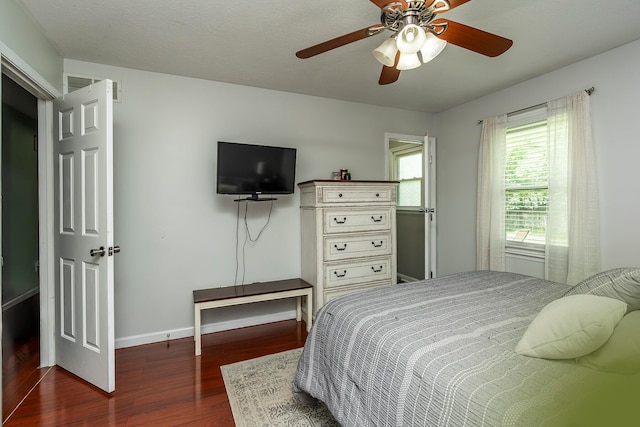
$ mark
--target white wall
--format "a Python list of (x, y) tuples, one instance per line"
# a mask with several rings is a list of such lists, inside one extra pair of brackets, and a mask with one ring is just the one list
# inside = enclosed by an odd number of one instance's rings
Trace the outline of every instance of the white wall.
[(638, 186), (640, 182), (640, 133), (637, 126), (640, 113), (640, 40), (613, 50), (440, 113), (437, 117), (438, 157), (438, 269), (439, 275), (475, 269), (475, 243), (477, 164), (481, 126), (476, 123), (479, 119), (524, 108), (564, 96), (577, 91), (595, 86), (591, 99), (594, 140), (596, 150), (601, 206), (601, 227), (602, 269), (626, 266), (640, 266), (640, 228), (637, 224), (640, 201)]
[(33, 79), (55, 94), (62, 91), (63, 59), (52, 44), (46, 38), (39, 27), (14, 0), (0, 0), (0, 54), (17, 66), (24, 72), (28, 72)]
[[(114, 103), (114, 154), (115, 242), (123, 249), (116, 259), (116, 336), (118, 347), (162, 339), (170, 332), (172, 337), (193, 334), (192, 289), (234, 285), (237, 204), (232, 201), (233, 197), (215, 195), (216, 144), (217, 140), (284, 146), (297, 148), (297, 182), (318, 178), (327, 179), (332, 171), (348, 167), (354, 179), (384, 179), (384, 133), (422, 134), (433, 122), (431, 115), (261, 89), (75, 61), (65, 60), (65, 72), (122, 80), (122, 103)], [(300, 275), (300, 238), (299, 193), (281, 197), (275, 202), (269, 225), (258, 243), (247, 247), (246, 283), (296, 277)], [(202, 321), (211, 324), (206, 331), (292, 317), (295, 313), (290, 301), (215, 310)], [(249, 207), (250, 226), (254, 235), (267, 218), (268, 203), (251, 203)]]
[[(635, 222), (640, 203), (635, 186), (640, 182), (640, 138), (634, 128), (640, 109), (640, 89), (636, 82), (640, 61), (640, 45), (638, 41), (435, 115), (365, 105), (67, 60), (65, 72), (113, 78), (122, 81), (123, 103), (114, 105), (115, 129), (115, 200), (116, 242), (124, 249), (116, 261), (116, 337), (120, 346), (161, 339), (167, 335), (186, 336), (192, 333), (192, 289), (232, 285), (235, 271), (235, 245), (236, 205), (229, 197), (215, 195), (215, 142), (221, 140), (287, 146), (298, 148), (297, 181), (328, 177), (331, 171), (348, 166), (355, 179), (383, 179), (383, 132), (421, 134), (427, 129), (438, 138), (438, 275), (475, 269), (476, 176), (480, 130), (478, 119), (531, 106), (595, 85), (592, 105), (601, 205), (602, 268), (638, 265), (640, 258), (640, 231)], [(246, 282), (272, 280), (300, 275), (298, 193), (276, 201), (271, 221), (260, 242), (247, 249)], [(210, 331), (272, 319), (287, 318), (293, 313), (289, 302), (273, 302), (255, 306), (220, 310), (206, 317)], [(250, 205), (251, 228), (255, 231), (266, 219), (267, 204)]]

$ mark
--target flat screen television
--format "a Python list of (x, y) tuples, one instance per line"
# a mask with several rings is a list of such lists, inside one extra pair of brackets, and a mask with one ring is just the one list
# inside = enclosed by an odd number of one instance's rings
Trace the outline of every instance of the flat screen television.
[(217, 194), (242, 195), (248, 195), (247, 200), (265, 200), (258, 197), (260, 195), (292, 194), (294, 190), (296, 157), (296, 149), (290, 148), (218, 141), (217, 154)]

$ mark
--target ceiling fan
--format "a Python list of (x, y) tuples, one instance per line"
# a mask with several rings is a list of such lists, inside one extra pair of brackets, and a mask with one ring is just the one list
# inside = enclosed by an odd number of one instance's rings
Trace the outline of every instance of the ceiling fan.
[(358, 30), (296, 52), (298, 58), (306, 59), (353, 42), (376, 35), (388, 29), (394, 34), (373, 51), (374, 57), (384, 65), (379, 80), (380, 85), (390, 84), (398, 80), (401, 71), (416, 68), (436, 57), (446, 46), (447, 42), (489, 57), (494, 57), (506, 52), (514, 43), (506, 38), (446, 19), (438, 18), (438, 15), (466, 3), (471, 0), (417, 0), (411, 1), (369, 0), (381, 9), (381, 23)]

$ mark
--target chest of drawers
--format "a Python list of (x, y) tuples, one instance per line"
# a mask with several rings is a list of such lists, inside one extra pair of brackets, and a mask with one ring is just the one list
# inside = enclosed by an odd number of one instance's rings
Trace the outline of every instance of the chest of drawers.
[(397, 268), (396, 231), (396, 196), (397, 182), (379, 181), (345, 181), (315, 180), (298, 184), (301, 190), (301, 260), (302, 278), (314, 286), (314, 315), (320, 307), (332, 299), (353, 292), (396, 283)]

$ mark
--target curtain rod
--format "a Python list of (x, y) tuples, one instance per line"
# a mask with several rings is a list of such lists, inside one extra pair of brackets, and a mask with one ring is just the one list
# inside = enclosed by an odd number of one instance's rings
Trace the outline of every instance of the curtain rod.
[[(542, 103), (532, 106), (517, 110), (507, 113), (507, 116), (525, 112), (539, 108), (540, 108), (546, 105), (548, 103), (544, 102), (546, 103)], [(589, 96), (595, 91), (595, 87), (593, 86), (584, 90)], [(482, 124), (484, 120), (478, 120), (477, 124)]]

